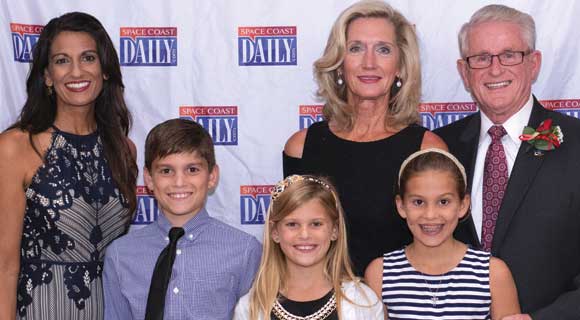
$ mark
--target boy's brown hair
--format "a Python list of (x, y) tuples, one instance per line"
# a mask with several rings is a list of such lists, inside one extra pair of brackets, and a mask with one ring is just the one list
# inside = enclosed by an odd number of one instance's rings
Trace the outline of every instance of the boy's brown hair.
[(145, 143), (145, 167), (150, 171), (154, 160), (178, 153), (196, 153), (207, 161), (209, 171), (211, 172), (216, 164), (214, 148), (212, 139), (206, 130), (196, 122), (189, 120), (176, 118), (168, 120), (155, 126), (148, 134)]

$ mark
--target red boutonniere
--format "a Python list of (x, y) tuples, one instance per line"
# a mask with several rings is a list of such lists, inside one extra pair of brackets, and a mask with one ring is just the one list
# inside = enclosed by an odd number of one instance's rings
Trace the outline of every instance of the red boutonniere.
[(523, 134), (519, 136), (520, 140), (525, 141), (532, 145), (535, 149), (543, 151), (549, 151), (559, 147), (563, 142), (563, 138), (564, 136), (559, 126), (552, 126), (552, 119), (549, 118), (540, 123), (540, 125), (536, 129), (526, 126), (523, 131)]

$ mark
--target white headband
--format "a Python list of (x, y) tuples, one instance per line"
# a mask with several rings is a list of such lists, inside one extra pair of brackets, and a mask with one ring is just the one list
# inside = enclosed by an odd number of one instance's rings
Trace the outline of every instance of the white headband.
[(422, 149), (412, 154), (406, 159), (405, 159), (400, 168), (398, 176), (398, 184), (400, 188), (401, 177), (402, 173), (408, 164), (414, 159), (421, 155), (432, 152), (437, 153), (443, 155), (452, 160), (459, 170), (464, 180), (465, 186), (467, 189), (467, 182), (466, 173), (464, 168), (457, 158), (450, 153), (444, 150), (436, 148), (430, 148), (426, 149)]

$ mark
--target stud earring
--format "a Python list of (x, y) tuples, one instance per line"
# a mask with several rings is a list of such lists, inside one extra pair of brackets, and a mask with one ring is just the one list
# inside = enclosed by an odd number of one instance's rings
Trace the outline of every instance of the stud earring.
[(399, 89), (400, 88), (402, 87), (402, 83), (401, 78), (397, 77), (397, 80), (396, 85)]

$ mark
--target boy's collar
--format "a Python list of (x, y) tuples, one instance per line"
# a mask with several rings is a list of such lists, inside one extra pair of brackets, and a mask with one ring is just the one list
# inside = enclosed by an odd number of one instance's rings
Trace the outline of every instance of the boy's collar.
[[(185, 234), (184, 239), (193, 240), (196, 234), (198, 229), (202, 226), (208, 221), (210, 217), (207, 211), (204, 207), (194, 216), (182, 226), (184, 228)], [(158, 226), (164, 237), (168, 239), (167, 235), (168, 235), (170, 229), (173, 227), (169, 221), (164, 215), (161, 211), (156, 222)]]

